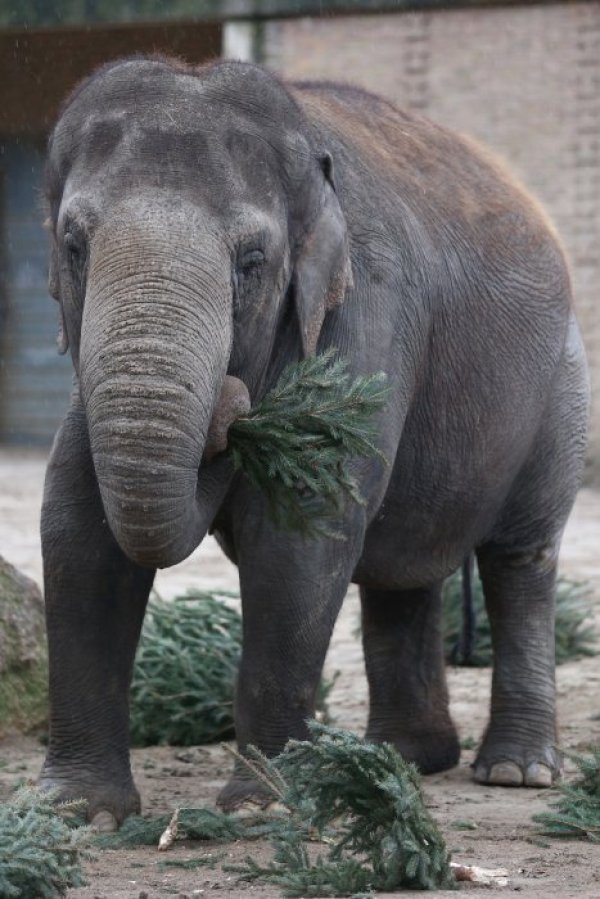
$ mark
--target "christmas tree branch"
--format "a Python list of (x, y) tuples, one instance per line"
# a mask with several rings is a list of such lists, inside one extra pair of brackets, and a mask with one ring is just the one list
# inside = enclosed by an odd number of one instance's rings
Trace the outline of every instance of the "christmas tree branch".
[(250, 413), (237, 419), (229, 429), (228, 440), (235, 467), (244, 471), (251, 482), (266, 496), (272, 515), (278, 524), (299, 532), (308, 539), (320, 536), (343, 538), (333, 525), (347, 498), (364, 505), (357, 482), (350, 468), (351, 459), (375, 457), (386, 461), (377, 446), (377, 431), (373, 418), (384, 407), (388, 394), (385, 375), (381, 372), (351, 379), (346, 362), (335, 358), (335, 350), (290, 366), (284, 371), (277, 385)]

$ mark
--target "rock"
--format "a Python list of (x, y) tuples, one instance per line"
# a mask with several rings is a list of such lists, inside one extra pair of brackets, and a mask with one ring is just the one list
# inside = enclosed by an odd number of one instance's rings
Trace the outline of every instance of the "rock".
[(41, 728), (47, 721), (48, 706), (47, 695), (47, 656), (43, 599), (38, 586), (0, 556), (0, 737), (11, 731), (27, 732)]

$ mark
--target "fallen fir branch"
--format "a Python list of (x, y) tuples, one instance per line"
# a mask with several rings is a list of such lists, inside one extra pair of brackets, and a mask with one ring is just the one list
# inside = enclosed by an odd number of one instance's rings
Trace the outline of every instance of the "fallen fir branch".
[[(559, 576), (556, 588), (555, 639), (556, 663), (561, 664), (568, 661), (597, 654), (597, 632), (594, 622), (594, 604), (592, 590), (589, 583)], [(461, 572), (457, 572), (446, 581), (443, 592), (443, 630), (446, 660), (454, 665), (487, 666), (492, 665), (492, 650), (490, 626), (485, 606), (482, 586), (475, 567), (472, 583), (472, 597), (475, 616), (474, 650), (469, 660), (461, 659), (457, 650), (460, 645), (463, 622), (463, 588)]]
[(228, 843), (238, 840), (253, 840), (269, 837), (279, 825), (282, 811), (264, 810), (257, 809), (248, 817), (232, 813), (227, 813), (208, 807), (180, 807), (171, 815), (145, 816), (132, 816), (126, 819), (118, 831), (94, 835), (93, 842), (95, 847), (102, 849), (136, 848), (142, 846), (153, 846), (162, 852), (169, 851), (178, 841), (190, 841)]
[(89, 828), (78, 826), (84, 815), (85, 803), (81, 801), (56, 803), (56, 794), (42, 792), (32, 787), (23, 787), (8, 801), (0, 805), (0, 896), (4, 899), (50, 899), (65, 896), (67, 888), (85, 885), (82, 861), (90, 857), (91, 834)]
[(195, 870), (201, 867), (207, 867), (211, 869), (215, 868), (218, 863), (225, 857), (225, 853), (220, 853), (215, 855), (208, 853), (207, 855), (194, 857), (189, 859), (170, 859), (160, 862), (158, 866), (159, 870), (165, 870), (171, 868), (178, 868), (186, 870)]
[[(393, 891), (400, 889), (442, 889), (454, 887), (457, 880), (498, 886), (506, 884), (506, 872), (451, 863), (443, 838), (423, 802), (419, 776), (413, 765), (404, 762), (392, 746), (367, 744), (349, 733), (312, 722), (310, 726), (314, 742), (290, 741), (282, 754), (271, 760), (252, 748), (248, 758), (232, 752), (270, 791), (279, 810), (253, 810), (251, 819), (206, 808), (178, 808), (171, 817), (128, 819), (118, 833), (100, 835), (96, 845), (117, 847), (157, 843), (161, 832), (166, 832), (159, 848), (168, 849), (178, 840), (210, 840), (221, 843), (241, 839), (269, 838), (273, 849), (273, 859), (265, 866), (250, 856), (240, 865), (224, 865), (224, 870), (236, 873), (241, 880), (262, 881), (280, 886), (284, 896), (325, 896), (372, 895), (372, 890)], [(192, 869), (221, 862), (224, 854), (208, 855), (164, 862), (159, 865)], [(326, 855), (317, 854), (310, 842), (316, 839), (327, 848)]]
[(595, 843), (600, 842), (600, 745), (590, 747), (591, 755), (587, 756), (565, 754), (576, 764), (580, 777), (572, 783), (560, 783), (557, 788), (558, 796), (555, 801), (550, 802), (550, 811), (534, 815), (533, 820), (540, 825), (539, 833), (547, 836), (588, 840)]
[[(366, 744), (350, 733), (311, 722), (310, 727), (314, 741), (290, 741), (283, 753), (270, 761), (254, 749), (248, 765), (255, 775), (258, 767), (262, 772), (262, 782), (276, 785), (273, 791), (290, 813), (274, 822), (271, 840), (274, 852), (271, 862), (264, 866), (248, 856), (244, 864), (227, 867), (245, 880), (260, 880), (280, 885), (285, 896), (344, 896), (378, 890), (450, 888), (455, 881), (449, 866), (449, 854), (436, 824), (424, 805), (418, 774), (414, 766), (404, 761), (392, 746)], [(328, 847), (326, 855), (313, 858), (306, 844), (308, 835), (315, 830)]]
[(168, 602), (153, 598), (149, 604), (136, 657), (130, 696), (130, 723), (132, 744), (138, 746), (165, 744), (186, 746), (208, 743), (233, 737), (233, 687), (241, 651), (241, 618), (238, 612), (217, 599), (215, 594), (197, 591)]
[(104, 849), (135, 848), (143, 846), (157, 846), (160, 838), (171, 819), (171, 815), (144, 816), (133, 815), (125, 820), (117, 831), (111, 832), (100, 832), (94, 835), (94, 844), (97, 848)]
[(376, 457), (386, 462), (376, 443), (377, 431), (373, 416), (384, 407), (387, 398), (386, 375), (381, 372), (352, 379), (345, 361), (336, 357), (335, 349), (286, 367), (277, 384), (254, 409), (234, 422), (228, 431), (228, 442), (235, 468), (243, 470), (252, 483), (267, 499), (272, 516), (278, 525), (298, 532), (308, 539), (323, 536), (345, 539), (334, 525), (346, 499), (365, 505), (357, 483), (349, 467), (350, 459)]

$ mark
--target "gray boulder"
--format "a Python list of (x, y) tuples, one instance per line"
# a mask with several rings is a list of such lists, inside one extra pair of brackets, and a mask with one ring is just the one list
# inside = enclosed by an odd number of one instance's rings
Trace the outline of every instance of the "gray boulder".
[(42, 728), (47, 720), (47, 657), (43, 600), (38, 586), (0, 556), (0, 736), (12, 731), (28, 732)]

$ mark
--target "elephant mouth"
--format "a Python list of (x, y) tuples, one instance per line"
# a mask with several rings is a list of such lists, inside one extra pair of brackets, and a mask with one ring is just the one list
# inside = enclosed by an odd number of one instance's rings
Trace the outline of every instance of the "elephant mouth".
[(228, 432), (233, 422), (250, 411), (251, 403), (248, 390), (244, 382), (238, 378), (226, 374), (219, 398), (213, 412), (206, 439), (203, 455), (203, 461), (209, 462), (228, 448)]

